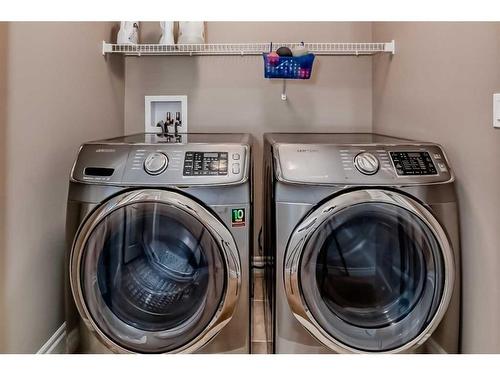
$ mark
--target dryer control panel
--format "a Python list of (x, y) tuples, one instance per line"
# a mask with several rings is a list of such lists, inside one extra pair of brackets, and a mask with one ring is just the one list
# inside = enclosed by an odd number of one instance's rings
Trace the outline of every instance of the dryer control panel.
[(406, 176), (413, 175), (411, 176), (422, 175), (436, 175), (437, 172), (429, 152), (425, 151), (421, 151), (417, 152), (390, 152), (391, 158), (396, 170), (397, 174), (401, 176)]
[(274, 148), (277, 175), (283, 182), (317, 184), (344, 184), (389, 185), (405, 185), (446, 182), (454, 179), (444, 152), (439, 145), (423, 143), (393, 144), (299, 144), (287, 143), (275, 143)]

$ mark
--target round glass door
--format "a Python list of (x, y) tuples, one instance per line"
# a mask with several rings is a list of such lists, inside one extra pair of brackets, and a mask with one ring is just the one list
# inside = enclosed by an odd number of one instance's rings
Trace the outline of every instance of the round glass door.
[(125, 204), (105, 214), (88, 234), (81, 249), (79, 268), (79, 290), (84, 307), (98, 331), (118, 346), (132, 352), (170, 352), (188, 344), (205, 332), (222, 304), (226, 288), (227, 276), (225, 257), (219, 241), (209, 228), (183, 206), (165, 202), (139, 201)]
[(429, 328), (443, 300), (446, 280), (445, 263), (442, 246), (435, 232), (421, 216), (396, 200), (359, 199), (347, 205), (333, 204), (321, 208), (322, 218), (316, 220), (306, 239), (303, 240), (298, 266), (300, 277), (299, 287), (303, 301), (315, 325), (334, 341), (344, 347), (363, 352), (392, 351), (409, 343)]

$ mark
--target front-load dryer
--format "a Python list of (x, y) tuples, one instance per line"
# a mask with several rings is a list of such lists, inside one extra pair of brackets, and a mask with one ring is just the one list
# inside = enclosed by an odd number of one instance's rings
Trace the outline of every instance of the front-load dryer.
[(267, 252), (266, 279), (266, 327), (275, 353), (446, 353), (457, 353), (459, 349), (460, 287), (460, 258), (458, 212), (453, 173), (443, 149), (437, 144), (411, 141), (371, 134), (266, 134), (264, 143), (265, 187), (264, 248)]
[(251, 187), (250, 136), (243, 134), (187, 134), (175, 135), (140, 134), (84, 144), (79, 151), (70, 179), (67, 214), (68, 252), (67, 256), (66, 307), (67, 352), (100, 353), (250, 353), (249, 259), (251, 244)]

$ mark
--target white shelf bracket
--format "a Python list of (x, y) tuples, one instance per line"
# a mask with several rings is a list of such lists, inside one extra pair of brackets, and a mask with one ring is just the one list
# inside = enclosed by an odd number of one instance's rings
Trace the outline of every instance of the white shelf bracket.
[(102, 44), (102, 54), (103, 56), (107, 54), (105, 53), (109, 53), (112, 52), (112, 48), (111, 44), (106, 43), (106, 41), (103, 41)]
[(384, 51), (386, 52), (390, 52), (393, 56), (395, 53), (395, 40), (390, 41), (392, 42), (385, 43), (385, 46)]
[(286, 85), (286, 79), (283, 79), (283, 86), (282, 90), (281, 99), (282, 101), (286, 101), (287, 100)]

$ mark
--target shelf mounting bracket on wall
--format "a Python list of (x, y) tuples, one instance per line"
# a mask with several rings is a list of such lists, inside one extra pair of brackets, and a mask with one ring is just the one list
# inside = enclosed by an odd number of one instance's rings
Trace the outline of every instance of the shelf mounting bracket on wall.
[(281, 98), (282, 101), (286, 101), (287, 100), (286, 87), (286, 79), (283, 79), (283, 87), (282, 91)]

